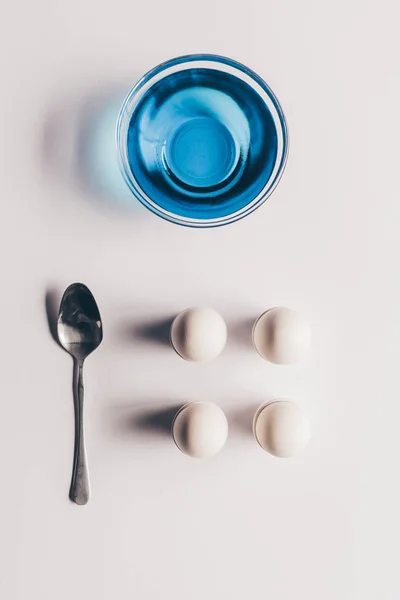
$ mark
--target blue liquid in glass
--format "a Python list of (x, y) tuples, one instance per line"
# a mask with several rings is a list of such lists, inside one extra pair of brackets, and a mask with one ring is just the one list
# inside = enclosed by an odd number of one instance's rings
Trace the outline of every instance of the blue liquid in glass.
[(272, 116), (263, 100), (249, 85), (233, 75), (212, 69), (193, 68), (169, 75), (153, 85), (140, 101), (133, 112), (129, 126), (127, 142), (130, 168), (138, 184), (146, 195), (163, 209), (179, 216), (196, 219), (213, 219), (227, 216), (246, 207), (262, 190), (270, 178), (277, 156), (277, 134)]

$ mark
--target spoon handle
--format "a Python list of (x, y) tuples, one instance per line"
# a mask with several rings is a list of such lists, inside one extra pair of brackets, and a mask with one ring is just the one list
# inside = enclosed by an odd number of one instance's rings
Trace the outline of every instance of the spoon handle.
[(75, 441), (74, 462), (70, 493), (70, 497), (76, 504), (81, 505), (87, 504), (90, 498), (90, 484), (88, 467), (84, 435), (83, 420), (84, 387), (83, 376), (83, 361), (74, 360), (74, 393), (75, 415)]

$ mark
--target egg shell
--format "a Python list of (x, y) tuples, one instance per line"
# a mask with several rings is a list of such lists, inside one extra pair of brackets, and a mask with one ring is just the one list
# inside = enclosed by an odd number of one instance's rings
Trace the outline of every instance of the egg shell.
[(292, 364), (305, 356), (310, 348), (311, 340), (311, 332), (309, 324), (296, 312), (286, 307), (277, 307), (264, 312), (257, 320), (253, 329), (253, 342), (256, 349), (263, 359), (278, 364)]
[(203, 362), (211, 360), (220, 354), (225, 346), (227, 338), (227, 327), (225, 322), (221, 315), (213, 309), (202, 307), (196, 307), (187, 309), (178, 315), (174, 320), (171, 327), (170, 337), (172, 346), (181, 357), (189, 361)]
[(193, 402), (185, 405), (180, 409), (175, 417), (172, 428), (172, 432), (173, 438), (178, 448), (184, 453), (194, 458), (207, 458), (216, 454), (221, 450), (225, 443), (228, 435), (228, 423), (225, 414), (216, 404), (208, 402)]
[(308, 444), (310, 437), (310, 426), (308, 417), (305, 411), (292, 401), (280, 399), (261, 405), (254, 418), (253, 429), (255, 437), (259, 444), (264, 450), (277, 457), (287, 458), (295, 455)]

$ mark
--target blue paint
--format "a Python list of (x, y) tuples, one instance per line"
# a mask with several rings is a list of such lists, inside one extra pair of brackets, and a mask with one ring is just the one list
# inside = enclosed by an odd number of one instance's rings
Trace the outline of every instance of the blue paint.
[[(161, 213), (166, 211), (184, 219), (207, 220), (221, 219), (243, 209), (260, 194), (270, 179), (277, 160), (278, 142), (276, 123), (264, 99), (247, 83), (231, 73), (222, 71), (217, 68), (192, 68), (175, 72), (154, 83), (136, 105), (130, 117), (126, 135), (126, 155), (129, 169), (135, 180), (135, 193), (146, 196), (159, 207)], [(281, 165), (285, 164), (286, 152)]]
[(186, 186), (189, 191), (198, 188), (206, 190), (219, 185), (227, 179), (232, 172), (239, 159), (239, 147), (227, 128), (215, 119), (208, 117), (199, 116), (189, 118), (177, 128), (167, 140), (163, 149), (164, 166), (177, 181)]

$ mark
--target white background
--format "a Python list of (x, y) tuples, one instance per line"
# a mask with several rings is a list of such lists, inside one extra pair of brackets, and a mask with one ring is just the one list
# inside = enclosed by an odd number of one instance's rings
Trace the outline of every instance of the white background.
[[(139, 599), (144, 600), (239, 600), (255, 598), (325, 600), (399, 600), (399, 571), (399, 338), (400, 334), (398, 137), (399, 133), (399, 10), (397, 0), (204, 1), (198, 5), (181, 0), (137, 2), (93, 0), (24, 0), (2, 4), (0, 19), (0, 112), (1, 268), (0, 595), (3, 600)], [(291, 137), (289, 164), (278, 189), (263, 207), (244, 221), (216, 230), (191, 230), (169, 224), (113, 193), (105, 173), (113, 156), (84, 169), (88, 130), (103, 104), (128, 90), (142, 73), (167, 58), (193, 52), (212, 52), (236, 58), (261, 74), (276, 92), (287, 115)], [(93, 500), (84, 508), (68, 501), (73, 445), (72, 361), (50, 338), (44, 296), (51, 291), (50, 303), (74, 280), (88, 284), (97, 299), (104, 323), (104, 343), (86, 363), (86, 428)], [(194, 461), (179, 453), (168, 436), (151, 424), (154, 413), (202, 397), (219, 403), (229, 417), (230, 435), (224, 451), (211, 461)], [(186, 364), (169, 348), (145, 333), (150, 325), (192, 305), (211, 305), (226, 317), (231, 335), (225, 352), (209, 365)], [(314, 344), (309, 359), (292, 367), (276, 367), (261, 360), (248, 344), (250, 323), (261, 311), (281, 303), (302, 312), (313, 324)], [(249, 422), (257, 404), (276, 396), (293, 398), (310, 412), (314, 439), (301, 457), (283, 462), (262, 452), (251, 437)], [(112, 134), (90, 127), (94, 149), (105, 151)]]

